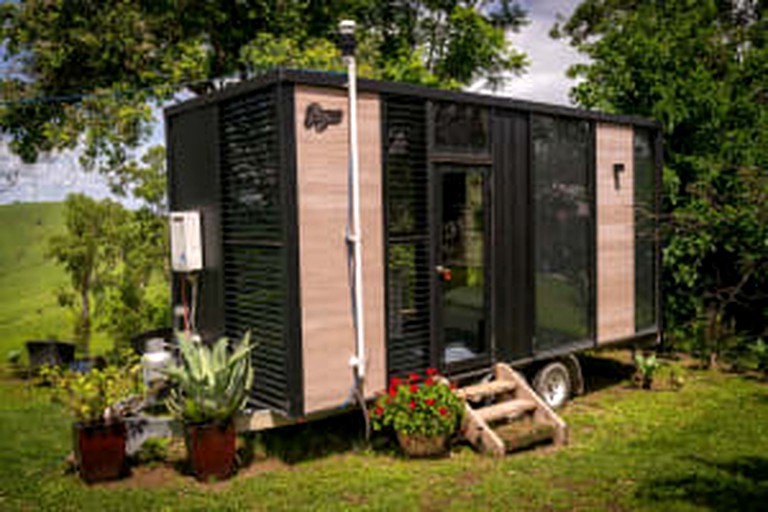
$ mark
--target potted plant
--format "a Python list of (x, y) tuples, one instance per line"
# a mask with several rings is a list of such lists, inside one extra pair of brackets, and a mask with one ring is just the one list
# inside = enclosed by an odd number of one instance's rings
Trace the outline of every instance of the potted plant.
[(371, 415), (374, 430), (389, 428), (393, 429), (403, 450), (411, 457), (422, 457), (440, 455), (446, 451), (448, 438), (455, 433), (463, 418), (464, 404), (444, 378), (440, 377), (435, 369), (427, 369), (425, 376), (411, 374), (408, 379), (391, 378), (387, 392), (380, 395), (375, 401)]
[(644, 355), (639, 353), (635, 355), (635, 362), (637, 369), (637, 378), (640, 380), (642, 389), (650, 390), (652, 387), (654, 374), (662, 364), (657, 359), (655, 352), (648, 355)]
[(54, 399), (67, 406), (75, 417), (73, 428), (74, 454), (80, 477), (87, 483), (113, 479), (123, 476), (126, 471), (126, 459), (125, 452), (127, 432), (124, 418), (131, 410), (136, 398), (141, 396), (140, 366), (135, 358), (131, 358), (121, 364), (115, 364), (83, 373), (52, 367), (44, 368), (42, 377), (52, 384), (54, 392)]
[(236, 446), (234, 416), (243, 407), (253, 376), (249, 354), (251, 349), (250, 334), (246, 333), (240, 343), (230, 351), (228, 338), (221, 338), (212, 347), (182, 334), (178, 335), (181, 364), (164, 370), (175, 387), (171, 390), (166, 403), (170, 411), (184, 422), (185, 439), (189, 457), (194, 474), (199, 480), (224, 479), (231, 475), (234, 469)]

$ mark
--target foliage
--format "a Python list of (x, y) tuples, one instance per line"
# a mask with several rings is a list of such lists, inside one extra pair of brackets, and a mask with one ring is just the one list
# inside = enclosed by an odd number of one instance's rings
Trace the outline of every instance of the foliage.
[(82, 194), (70, 194), (66, 201), (66, 234), (53, 236), (50, 240), (48, 255), (63, 267), (69, 276), (71, 283), (71, 291), (64, 289), (59, 291), (59, 301), (62, 306), (73, 306), (79, 313), (75, 329), (75, 335), (83, 352), (88, 353), (91, 331), (91, 293), (101, 286), (104, 274), (115, 265), (118, 255), (110, 242), (123, 224), (126, 214), (122, 206), (110, 200), (97, 201)]
[(171, 412), (188, 423), (227, 422), (244, 406), (253, 378), (250, 353), (253, 347), (250, 341), (250, 332), (248, 332), (230, 354), (229, 342), (227, 338), (221, 338), (211, 347), (180, 332), (178, 338), (181, 357), (181, 366), (176, 366), (163, 370), (178, 387), (172, 390), (166, 403)]
[(757, 370), (768, 374), (768, 345), (763, 339), (759, 339), (749, 346), (756, 360), (756, 364)]
[(653, 381), (654, 375), (661, 366), (661, 362), (657, 358), (656, 354), (654, 353), (647, 355), (640, 353), (636, 353), (634, 359), (638, 374), (642, 381), (643, 387), (650, 387)]
[[(76, 334), (83, 350), (87, 353), (92, 325), (110, 334), (117, 347), (125, 346), (131, 337), (147, 329), (165, 326), (169, 323), (166, 259), (168, 245), (167, 222), (162, 214), (164, 206), (163, 195), (157, 192), (159, 177), (163, 171), (151, 165), (149, 169), (134, 168), (136, 179), (131, 178), (134, 193), (144, 196), (148, 204), (140, 209), (131, 211), (108, 199), (98, 201), (81, 194), (71, 194), (66, 200), (67, 234), (53, 236), (50, 243), (49, 255), (62, 265), (71, 278), (71, 288), (62, 288), (58, 293), (60, 305), (70, 307), (79, 313), (76, 325)], [(162, 153), (150, 151), (152, 161), (157, 163)]]
[(139, 359), (135, 354), (131, 357), (125, 357), (122, 365), (112, 364), (83, 373), (57, 367), (43, 367), (40, 378), (45, 382), (51, 383), (54, 389), (54, 399), (63, 404), (80, 423), (91, 424), (116, 421), (126, 415), (131, 410), (127, 402), (132, 396), (141, 394), (141, 369)]
[(668, 329), (688, 337), (700, 325), (704, 349), (716, 356), (736, 333), (762, 334), (768, 324), (768, 191), (768, 90), (766, 86), (768, 63), (768, 6), (764, 1), (735, 2), (680, 0), (661, 2), (639, 2), (635, 0), (584, 0), (567, 21), (554, 27), (552, 35), (569, 38), (572, 45), (591, 59), (589, 63), (573, 65), (568, 74), (583, 79), (572, 91), (572, 98), (581, 106), (656, 118), (661, 122), (665, 137), (664, 212), (668, 212), (661, 221), (665, 230), (663, 282)]
[(21, 363), (21, 358), (22, 354), (21, 350), (17, 349), (13, 349), (8, 351), (6, 355), (6, 360), (9, 365), (15, 366)]
[(428, 436), (449, 435), (455, 432), (463, 418), (464, 406), (463, 401), (454, 393), (452, 389), (434, 369), (427, 369), (425, 378), (417, 374), (411, 374), (407, 380), (401, 380), (395, 377), (391, 379), (387, 393), (379, 396), (375, 402), (371, 416), (374, 430), (380, 430), (387, 427), (397, 432), (411, 435), (418, 434)]
[[(4, 44), (9, 64), (18, 68), (0, 81), (0, 95), (10, 102), (0, 107), (0, 133), (10, 135), (12, 149), (26, 161), (34, 161), (40, 152), (84, 146), (83, 163), (119, 176), (134, 159), (133, 149), (150, 136), (153, 108), (173, 99), (181, 91), (201, 94), (245, 78), (262, 69), (279, 65), (339, 69), (340, 63), (334, 43), (337, 23), (344, 18), (356, 19), (359, 27), (361, 71), (365, 75), (440, 85), (459, 86), (481, 78), (498, 85), (507, 75), (521, 72), (526, 63), (524, 55), (511, 48), (504, 37), (506, 30), (517, 30), (525, 21), (525, 13), (515, 0), (397, 1), (352, 0), (325, 2), (278, 2), (271, 0), (247, 0), (236, 2), (188, 2), (184, 4), (109, 0), (94, 2), (51, 1), (43, 2), (11, 2), (0, 5), (0, 42)], [(57, 97), (56, 101), (18, 101), (38, 97)]]

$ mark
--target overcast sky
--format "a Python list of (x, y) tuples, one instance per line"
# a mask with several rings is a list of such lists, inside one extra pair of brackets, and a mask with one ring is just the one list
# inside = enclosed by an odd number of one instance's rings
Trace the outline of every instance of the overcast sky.
[[(556, 20), (557, 13), (568, 16), (580, 0), (521, 0), (528, 11), (529, 24), (518, 33), (511, 36), (512, 45), (528, 54), (531, 64), (524, 75), (513, 78), (498, 94), (523, 99), (569, 105), (568, 92), (575, 83), (564, 76), (568, 66), (578, 61), (580, 56), (563, 41), (552, 40), (547, 34)], [(106, 197), (109, 193), (104, 179), (96, 173), (80, 172), (76, 155), (70, 153), (51, 156), (34, 165), (23, 165), (17, 157), (10, 154), (6, 145), (0, 142), (0, 204), (18, 201), (61, 201), (70, 192), (83, 192), (95, 197)], [(164, 136), (162, 124), (158, 124), (152, 143), (162, 142)], [(19, 176), (14, 187), (7, 187), (7, 176)], [(473, 84), (469, 89), (481, 92), (483, 83)]]

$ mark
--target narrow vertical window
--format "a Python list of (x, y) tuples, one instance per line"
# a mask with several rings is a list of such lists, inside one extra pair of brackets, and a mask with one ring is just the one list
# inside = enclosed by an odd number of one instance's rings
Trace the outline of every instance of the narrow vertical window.
[(656, 326), (656, 215), (656, 176), (653, 134), (652, 130), (635, 128), (634, 135), (634, 167), (635, 171), (634, 196), (635, 236), (635, 326), (636, 332), (647, 330)]
[(564, 119), (545, 116), (534, 116), (532, 120), (532, 173), (534, 205), (535, 335), (534, 350), (541, 351), (589, 339), (593, 336), (590, 318), (594, 296), (592, 265), (592, 254), (594, 242), (593, 217), (593, 188), (591, 184), (591, 160), (593, 139), (589, 123), (585, 121)]

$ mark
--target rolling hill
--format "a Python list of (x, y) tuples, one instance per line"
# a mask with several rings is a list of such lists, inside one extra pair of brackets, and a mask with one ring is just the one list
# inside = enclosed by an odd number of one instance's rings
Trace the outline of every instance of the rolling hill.
[[(73, 323), (70, 311), (59, 306), (56, 299), (56, 289), (69, 283), (64, 270), (45, 257), (49, 238), (64, 231), (64, 203), (17, 203), (0, 206), (0, 356), (4, 362), (7, 353), (14, 349), (24, 349), (24, 342), (33, 339), (52, 339), (71, 340)], [(95, 354), (109, 348), (110, 344), (106, 336), (100, 333), (94, 333), (91, 349)]]

